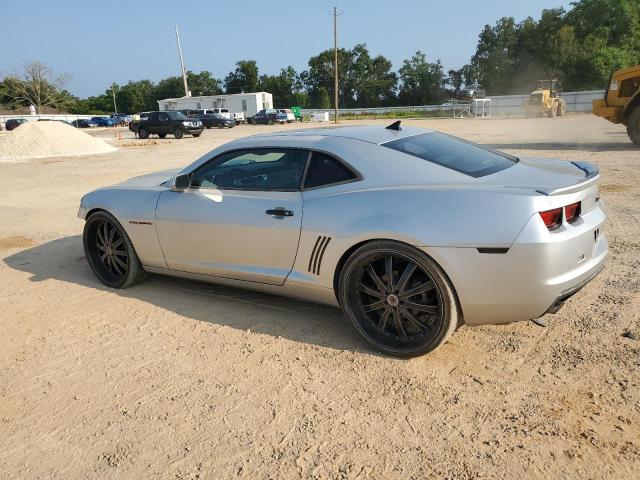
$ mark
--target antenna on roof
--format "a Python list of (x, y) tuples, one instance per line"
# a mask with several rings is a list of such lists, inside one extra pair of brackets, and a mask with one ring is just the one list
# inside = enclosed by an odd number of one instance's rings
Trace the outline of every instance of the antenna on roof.
[(396, 131), (400, 131), (402, 130), (401, 125), (400, 127), (401, 121), (399, 120), (386, 127), (386, 129), (394, 130)]

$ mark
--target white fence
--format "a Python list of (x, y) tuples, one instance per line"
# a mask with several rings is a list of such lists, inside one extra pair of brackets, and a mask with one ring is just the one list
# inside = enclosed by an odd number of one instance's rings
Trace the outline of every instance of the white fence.
[[(357, 108), (339, 109), (339, 114), (345, 114), (362, 115), (383, 114), (397, 112), (451, 111), (452, 109), (450, 102), (442, 105), (409, 106), (395, 107)], [(521, 116), (525, 115), (524, 105), (528, 95), (508, 95), (504, 96), (490, 96), (492, 115)], [(603, 98), (604, 94), (604, 90), (595, 90), (593, 91), (567, 92), (561, 94), (561, 96), (566, 102), (567, 108), (567, 112), (591, 112), (592, 108), (592, 100)], [(302, 114), (309, 114), (319, 112), (327, 112), (332, 115), (335, 111), (332, 109), (303, 109)]]
[[(339, 114), (352, 114), (357, 115), (370, 114), (383, 114), (397, 112), (451, 111), (453, 106), (449, 103), (440, 105), (407, 106), (339, 109)], [(493, 115), (518, 116), (524, 115), (524, 104), (529, 95), (509, 95), (505, 96), (491, 96), (491, 110)], [(567, 104), (567, 112), (590, 112), (592, 108), (592, 100), (604, 98), (604, 90), (595, 90), (591, 91), (567, 92), (560, 94)], [(0, 115), (0, 124), (4, 129), (4, 122), (11, 118), (23, 118), (29, 121), (35, 121), (42, 119), (72, 121), (78, 119), (88, 119), (96, 115), (82, 115), (60, 114), (44, 115)], [(302, 114), (322, 113), (327, 112), (332, 116), (334, 109), (303, 109)]]
[(100, 116), (106, 116), (104, 115), (86, 115), (64, 114), (38, 114), (34, 115), (22, 114), (23, 115), (18, 114), (14, 115), (0, 115), (0, 124), (4, 130), (6, 120), (11, 119), (24, 119), (28, 121), (37, 121), (41, 119), (46, 120), (63, 120), (69, 122), (79, 119), (89, 119), (93, 117)]

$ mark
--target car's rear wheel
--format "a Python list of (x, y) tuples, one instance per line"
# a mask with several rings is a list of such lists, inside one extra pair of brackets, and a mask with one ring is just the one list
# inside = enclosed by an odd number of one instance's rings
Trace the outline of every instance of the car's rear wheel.
[(182, 130), (178, 128), (176, 128), (175, 130), (174, 128), (173, 134), (176, 139), (180, 139), (183, 138), (184, 134)]
[(339, 281), (339, 300), (344, 313), (363, 337), (377, 349), (387, 354), (403, 357), (411, 357), (428, 353), (445, 342), (456, 329), (459, 317), (457, 302), (452, 286), (438, 265), (424, 253), (404, 244), (390, 241), (377, 241), (363, 245), (350, 256), (343, 267)]
[(149, 132), (145, 127), (141, 127), (140, 129), (139, 127), (138, 134), (139, 138), (144, 139), (148, 138), (149, 136)]
[(101, 282), (110, 288), (126, 288), (144, 279), (146, 273), (127, 234), (117, 220), (110, 214), (104, 211), (100, 211), (91, 215), (86, 221), (83, 234), (83, 239), (85, 254), (91, 269)]

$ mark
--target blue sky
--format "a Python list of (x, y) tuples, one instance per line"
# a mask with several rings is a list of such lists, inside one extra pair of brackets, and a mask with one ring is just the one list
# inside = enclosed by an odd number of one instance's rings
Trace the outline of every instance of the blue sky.
[(518, 22), (528, 16), (539, 18), (542, 9), (560, 6), (570, 9), (570, 2), (559, 0), (492, 0), (484, 2), (465, 0), (446, 1), (418, 0), (343, 0), (338, 2), (321, 0), (273, 0), (268, 2), (255, 0), (181, 1), (67, 1), (38, 0), (28, 1), (0, 0), (3, 46), (0, 50), (0, 75), (18, 71), (24, 63), (33, 60), (43, 61), (57, 73), (70, 76), (66, 87), (74, 94), (83, 97), (100, 94), (114, 81), (120, 83), (147, 78), (156, 81), (167, 76), (180, 74), (173, 24), (179, 25), (187, 69), (196, 71), (207, 69), (223, 79), (239, 59), (255, 59), (262, 73), (277, 73), (282, 66), (291, 65), (298, 71), (305, 69), (309, 57), (333, 45), (331, 10), (335, 4), (344, 13), (339, 18), (339, 44), (346, 47), (365, 42), (372, 54), (382, 54), (391, 60), (395, 70), (417, 50), (422, 50), (430, 60), (440, 59), (446, 69), (457, 68), (466, 63), (474, 52), (480, 30), (486, 23), (493, 24), (502, 16), (514, 16)]

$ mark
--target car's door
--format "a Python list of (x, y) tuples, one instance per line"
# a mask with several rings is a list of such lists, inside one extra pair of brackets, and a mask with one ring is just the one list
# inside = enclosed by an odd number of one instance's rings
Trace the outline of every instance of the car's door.
[(302, 198), (300, 183), (309, 154), (307, 150), (271, 148), (232, 151), (219, 155), (191, 173), (191, 188), (179, 192), (168, 190), (160, 195), (156, 212), (156, 228), (168, 267), (177, 270), (277, 285), (282, 285), (293, 266), (298, 246), (302, 217)]
[(169, 115), (170, 114), (163, 112), (158, 113), (157, 122), (156, 133), (167, 134), (171, 133), (171, 123)]

